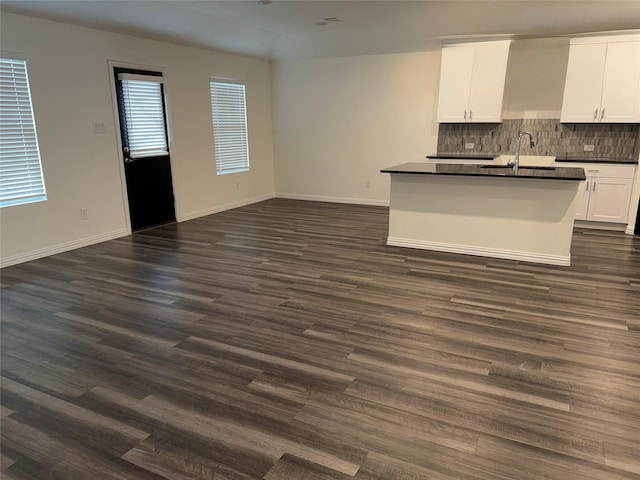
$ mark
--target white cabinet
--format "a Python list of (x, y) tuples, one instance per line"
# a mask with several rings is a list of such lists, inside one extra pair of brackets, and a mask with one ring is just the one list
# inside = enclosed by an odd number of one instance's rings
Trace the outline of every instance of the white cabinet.
[(587, 216), (587, 220), (592, 221), (623, 223), (627, 224), (628, 213), (632, 188), (632, 179), (624, 178), (602, 178), (594, 177), (592, 181), (591, 191)]
[(561, 164), (557, 162), (558, 166), (582, 167), (585, 171), (586, 180), (581, 183), (578, 192), (575, 219), (580, 220), (627, 224), (633, 181), (635, 170), (635, 165), (590, 164), (581, 164), (571, 163)]
[(510, 41), (483, 42), (445, 46), (442, 51), (437, 118), (437, 122), (444, 123), (484, 122), (485, 123), (500, 122), (502, 118), (502, 106), (507, 63)]
[(640, 122), (640, 34), (610, 37), (595, 37), (575, 39), (571, 41), (560, 122), (573, 123), (627, 123)]

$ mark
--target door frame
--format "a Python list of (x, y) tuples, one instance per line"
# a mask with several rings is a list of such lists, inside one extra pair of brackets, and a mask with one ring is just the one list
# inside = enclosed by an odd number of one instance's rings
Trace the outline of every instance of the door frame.
[(168, 91), (166, 67), (126, 62), (115, 60), (108, 60), (108, 69), (114, 118), (114, 131), (116, 138), (117, 156), (120, 175), (121, 193), (123, 201), (123, 212), (127, 233), (132, 235), (132, 230), (125, 172), (120, 120), (116, 86), (116, 81), (114, 73), (114, 67), (152, 71), (162, 73), (166, 121), (167, 135), (167, 140), (169, 151), (169, 159), (173, 188), (176, 223), (180, 222), (181, 215), (180, 212), (178, 188), (176, 180), (173, 152), (171, 109), (168, 100), (169, 96)]

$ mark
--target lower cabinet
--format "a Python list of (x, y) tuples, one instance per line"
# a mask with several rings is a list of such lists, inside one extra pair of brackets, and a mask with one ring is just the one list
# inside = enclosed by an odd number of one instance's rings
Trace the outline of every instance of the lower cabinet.
[(635, 170), (635, 165), (584, 164), (567, 163), (562, 166), (582, 167), (585, 171), (586, 180), (581, 183), (578, 194), (575, 219), (580, 220), (626, 224), (627, 222)]
[(589, 177), (581, 191), (576, 210), (576, 219), (581, 220), (621, 223), (626, 223), (628, 214), (630, 197), (632, 189), (632, 179), (616, 178), (607, 178)]

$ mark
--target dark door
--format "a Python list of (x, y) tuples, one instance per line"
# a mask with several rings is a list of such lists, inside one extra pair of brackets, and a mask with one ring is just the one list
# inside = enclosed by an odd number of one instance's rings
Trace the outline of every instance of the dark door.
[(162, 73), (121, 68), (114, 68), (123, 151), (124, 165), (132, 231), (175, 221), (175, 211), (167, 129)]
[(640, 201), (639, 199), (638, 210), (636, 216), (636, 220), (634, 232), (635, 235), (640, 235)]

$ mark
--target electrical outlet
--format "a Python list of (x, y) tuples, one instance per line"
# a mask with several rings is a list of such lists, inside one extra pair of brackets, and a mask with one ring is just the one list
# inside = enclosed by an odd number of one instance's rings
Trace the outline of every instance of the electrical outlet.
[(88, 210), (86, 209), (80, 209), (80, 216), (81, 220), (88, 220)]
[(465, 149), (473, 149), (475, 145), (473, 142), (469, 142), (465, 143)]
[(92, 124), (92, 129), (94, 134), (105, 134), (106, 132), (106, 127), (104, 123), (94, 122)]
[(584, 151), (587, 152), (593, 152), (596, 146), (592, 145), (585, 144), (584, 147)]
[(365, 183), (365, 188), (371, 188), (371, 182), (370, 180), (366, 180)]

